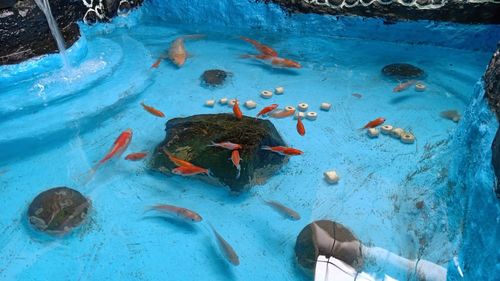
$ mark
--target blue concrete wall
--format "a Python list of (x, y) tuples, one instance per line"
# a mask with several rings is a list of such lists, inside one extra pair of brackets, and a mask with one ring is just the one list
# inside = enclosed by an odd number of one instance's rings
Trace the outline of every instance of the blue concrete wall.
[[(459, 256), (463, 267), (466, 280), (498, 280), (500, 273), (500, 202), (496, 197), (494, 190), (494, 175), (491, 162), (492, 156), (491, 147), (498, 125), (496, 117), (490, 110), (484, 95), (484, 88), (481, 81), (476, 86), (473, 100), (465, 113), (454, 140), (453, 147), (456, 152), (450, 173), (451, 180), (454, 184), (450, 188), (450, 203), (461, 205), (465, 217), (456, 217), (457, 226), (462, 225), (464, 234)], [(450, 270), (450, 280), (461, 280), (456, 274), (452, 274), (455, 270)]]
[(145, 3), (146, 9), (167, 21), (179, 23), (186, 23), (204, 25), (214, 25), (240, 28), (245, 27), (278, 32), (282, 30), (292, 30), (299, 33), (358, 38), (383, 41), (401, 41), (419, 44), (429, 44), (459, 48), (489, 51), (493, 52), (496, 48), (496, 44), (500, 37), (500, 26), (490, 25), (476, 25), (472, 26), (450, 23), (439, 23), (427, 21), (407, 22), (402, 22), (392, 25), (384, 25), (382, 19), (369, 19), (358, 17), (341, 17), (311, 14), (299, 14), (287, 15), (278, 5), (258, 3), (252, 0), (150, 0)]

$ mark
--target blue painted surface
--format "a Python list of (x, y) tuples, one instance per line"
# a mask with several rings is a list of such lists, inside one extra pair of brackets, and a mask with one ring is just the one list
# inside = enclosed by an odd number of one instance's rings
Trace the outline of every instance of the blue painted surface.
[[(473, 257), (480, 251), (486, 256), (494, 254), (471, 246), (474, 231), (478, 229), (486, 246), (491, 228), (469, 228), (462, 232), (462, 221), (479, 219), (494, 228), (494, 213), (471, 214), (467, 211), (485, 202), (494, 207), (486, 192), (479, 197), (473, 196), (492, 181), (492, 174), (489, 165), (470, 166), (476, 171), (461, 184), (476, 183), (470, 188), (449, 188), (447, 177), (455, 178), (461, 173), (459, 167), (471, 159), (479, 163), (488, 157), (489, 142), (497, 126), (483, 101), (471, 106), (476, 81), (481, 76), (490, 57), (495, 27), (443, 25), (412, 23), (384, 26), (378, 20), (340, 19), (341, 25), (333, 18), (302, 14), (289, 19), (275, 6), (251, 5), (244, 1), (189, 1), (149, 1), (143, 9), (112, 23), (83, 28), (85, 39), (70, 49), (73, 68), (70, 72), (60, 70), (57, 56), (51, 55), (39, 60), (0, 69), (0, 196), (5, 204), (0, 215), (0, 280), (309, 280), (295, 265), (293, 249), (298, 232), (312, 220), (331, 219), (346, 225), (366, 244), (385, 248), (409, 259), (423, 258), (444, 266), (457, 252), (473, 276), (484, 276), (486, 272), (473, 269), (480, 260)], [(292, 119), (272, 120), (288, 144), (306, 151), (303, 156), (294, 158), (269, 182), (237, 197), (225, 190), (192, 180), (149, 173), (144, 162), (117, 161), (102, 168), (91, 183), (83, 185), (79, 180), (106, 152), (121, 131), (132, 127), (135, 136), (127, 152), (151, 150), (164, 138), (164, 121), (148, 114), (138, 105), (142, 100), (164, 111), (168, 118), (204, 113), (231, 112), (230, 108), (217, 105), (213, 108), (203, 107), (204, 100), (223, 97), (256, 100), (259, 108), (267, 104), (294, 105), (306, 101), (319, 116), (317, 121), (305, 121), (306, 137), (298, 136)], [(27, 206), (34, 196), (48, 187), (67, 185), (81, 191), (93, 201), (93, 210), (88, 223), (64, 239), (48, 239), (30, 231), (25, 222)], [(204, 223), (193, 226), (144, 215), (145, 208), (155, 203), (170, 203), (194, 209), (214, 225), (240, 255), (241, 265), (235, 269), (226, 263), (218, 252), (212, 236)], [(401, 61), (417, 64), (427, 72), (427, 92), (419, 93), (412, 89), (398, 94), (391, 92), (397, 82), (381, 77), (380, 70), (386, 64)], [(297, 71), (280, 71), (240, 58), (241, 54), (253, 52), (252, 47), (236, 38), (242, 34), (266, 42), (286, 57), (300, 61), (304, 67)], [(186, 42), (186, 47), (193, 56), (182, 69), (177, 69), (166, 61), (153, 71), (150, 66), (178, 35), (204, 32), (206, 39)], [(357, 129), (378, 116), (387, 117), (387, 123), (413, 131), (417, 138), (416, 145), (405, 145), (387, 136), (371, 139)], [(210, 90), (200, 87), (199, 75), (209, 68), (222, 68), (235, 74), (224, 88)], [(297, 222), (285, 220), (261, 203), (260, 198), (274, 199), (300, 212), (302, 219)], [(447, 109), (468, 110), (459, 126), (438, 116), (440, 112)], [(259, 91), (284, 85), (286, 94), (267, 100), (259, 98)], [(322, 173), (335, 168), (341, 176), (340, 184), (331, 186), (323, 181)], [(367, 264), (366, 270), (381, 279), (384, 273), (377, 265)], [(319, 112), (319, 104), (325, 101), (333, 103), (331, 112)], [(244, 114), (255, 115), (258, 109), (243, 109)], [(485, 134), (483, 139), (476, 138), (475, 127)], [(475, 34), (474, 44), (463, 44)], [(423, 209), (415, 208), (418, 201), (424, 201)], [(362, 99), (354, 98), (351, 93), (362, 93)], [(207, 17), (211, 25), (199, 25)], [(481, 119), (474, 119), (475, 112), (481, 112)], [(454, 141), (456, 135), (468, 142)], [(493, 264), (478, 265), (486, 270)], [(456, 33), (443, 33), (449, 27)], [(421, 30), (431, 30), (423, 36)], [(398, 279), (407, 277), (404, 271)]]

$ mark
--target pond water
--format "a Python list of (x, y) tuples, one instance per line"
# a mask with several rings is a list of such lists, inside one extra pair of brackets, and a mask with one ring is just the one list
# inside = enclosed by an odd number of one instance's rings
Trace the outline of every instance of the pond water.
[[(492, 53), (432, 46), (345, 38), (308, 34), (281, 33), (171, 24), (142, 17), (131, 28), (124, 23), (84, 28), (84, 37), (69, 50), (71, 70), (61, 70), (56, 55), (0, 69), (0, 196), (4, 205), (0, 214), (0, 280), (309, 280), (295, 264), (294, 241), (303, 227), (314, 220), (327, 219), (343, 223), (366, 245), (376, 245), (409, 259), (423, 258), (445, 267), (456, 253), (461, 228), (448, 224), (447, 171), (451, 152), (448, 144), (457, 124), (440, 116), (440, 112), (447, 110), (463, 111), (469, 103), (475, 83), (482, 74)], [(147, 170), (148, 160), (133, 162), (120, 159), (103, 165), (88, 183), (80, 180), (107, 152), (122, 131), (131, 128), (134, 135), (126, 153), (153, 150), (165, 137), (165, 123), (168, 119), (206, 113), (232, 113), (232, 108), (217, 103), (213, 108), (204, 106), (205, 100), (225, 98), (257, 101), (257, 109), (242, 108), (243, 114), (253, 116), (265, 106), (275, 103), (281, 106), (309, 103), (309, 110), (319, 113), (316, 121), (303, 120), (307, 135), (299, 136), (294, 118), (270, 119), (288, 145), (304, 151), (303, 155), (294, 157), (268, 182), (238, 196), (225, 189), (180, 176), (168, 177)], [(68, 186), (80, 191), (92, 201), (92, 210), (85, 224), (70, 235), (56, 239), (36, 233), (26, 223), (27, 206), (38, 193), (55, 186)], [(420, 80), (427, 87), (425, 92), (416, 92), (413, 86), (402, 92), (392, 92), (399, 82), (383, 76), (380, 71), (385, 65), (399, 62), (410, 63), (424, 70), (428, 76)], [(283, 56), (301, 63), (301, 69), (278, 69), (239, 56), (257, 51), (239, 38), (242, 34), (271, 46)], [(157, 69), (150, 67), (177, 37), (189, 34), (205, 34), (204, 38), (184, 42), (190, 56), (181, 69), (164, 60)], [(195, 210), (205, 219), (199, 224), (187, 224), (171, 219), (164, 219), (145, 212), (148, 207), (159, 203), (171, 204)], [(385, 134), (371, 139), (360, 128), (377, 117), (386, 117), (386, 123), (414, 133), (415, 144), (406, 144)], [(211, 223), (238, 253), (241, 264), (233, 268), (220, 253), (207, 222)], [(200, 76), (207, 69), (223, 69), (233, 74), (225, 85), (215, 90), (200, 86)], [(287, 220), (263, 203), (262, 199), (278, 201), (299, 212), (302, 218), (298, 221)], [(323, 179), (323, 172), (335, 169), (341, 178), (338, 184), (330, 185)], [(259, 96), (262, 90), (272, 90), (280, 85), (286, 89), (284, 93), (265, 100)], [(166, 118), (155, 117), (141, 108), (141, 101), (166, 113)], [(384, 272), (378, 266), (367, 264), (366, 270), (381, 280)], [(329, 112), (319, 110), (321, 102), (332, 103)]]

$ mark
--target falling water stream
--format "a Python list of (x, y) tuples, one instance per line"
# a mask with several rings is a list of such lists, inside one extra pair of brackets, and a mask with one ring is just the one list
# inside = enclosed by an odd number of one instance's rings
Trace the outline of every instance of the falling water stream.
[(66, 51), (64, 39), (54, 18), (51, 11), (50, 5), (48, 0), (35, 0), (38, 7), (42, 10), (46, 17), (49, 27), (54, 38), (55, 39), (65, 68), (69, 68), (70, 67), (68, 59), (66, 55)]

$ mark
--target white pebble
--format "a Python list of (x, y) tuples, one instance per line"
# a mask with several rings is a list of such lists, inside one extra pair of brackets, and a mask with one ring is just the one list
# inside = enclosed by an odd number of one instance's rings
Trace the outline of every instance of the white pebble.
[(331, 108), (331, 104), (329, 103), (323, 102), (322, 104), (321, 102), (320, 109), (324, 111), (329, 111)]
[(308, 107), (309, 107), (307, 103), (299, 103), (298, 106), (298, 110), (301, 111), (307, 111)]
[(377, 138), (379, 135), (379, 130), (375, 128), (369, 128), (367, 131), (368, 136), (372, 138)]
[(219, 101), (220, 104), (223, 105), (227, 104), (228, 100), (227, 98), (221, 98)]
[(413, 134), (406, 132), (404, 132), (401, 136), (401, 141), (406, 144), (413, 144), (415, 140), (415, 138)]
[(425, 91), (426, 89), (426, 85), (422, 83), (418, 82), (420, 83), (416, 83), (415, 86), (415, 90), (421, 92)]
[(389, 125), (384, 125), (382, 126), (381, 127), (381, 133), (386, 135), (391, 133), (392, 129), (393, 131), (393, 126)]
[(402, 136), (401, 135), (405, 133), (403, 129), (401, 128), (394, 128), (390, 133), (391, 136), (398, 139)]
[(205, 105), (205, 106), (209, 107), (213, 107), (215, 104), (215, 100), (206, 100)]
[(307, 112), (306, 115), (306, 119), (313, 121), (317, 119), (318, 114), (315, 112), (309, 111), (311, 112)]
[(268, 99), (272, 97), (273, 95), (273, 93), (271, 91), (265, 90), (261, 92), (261, 97)]
[(329, 183), (331, 184), (335, 184), (338, 183), (339, 179), (339, 177), (336, 171), (334, 170), (330, 171), (328, 171), (324, 173), (325, 180)]
[(275, 88), (275, 94), (279, 95), (283, 94), (285, 89), (283, 88), (285, 87), (279, 87)]
[(233, 107), (236, 102), (236, 99), (232, 99), (228, 101), (228, 105), (229, 107)]
[(249, 100), (245, 102), (245, 107), (249, 109), (253, 109), (256, 108), (257, 104), (253, 100)]
[(302, 112), (297, 111), (294, 115), (294, 119), (298, 119), (300, 115), (301, 120), (302, 119), (305, 118), (305, 114), (306, 113)]

